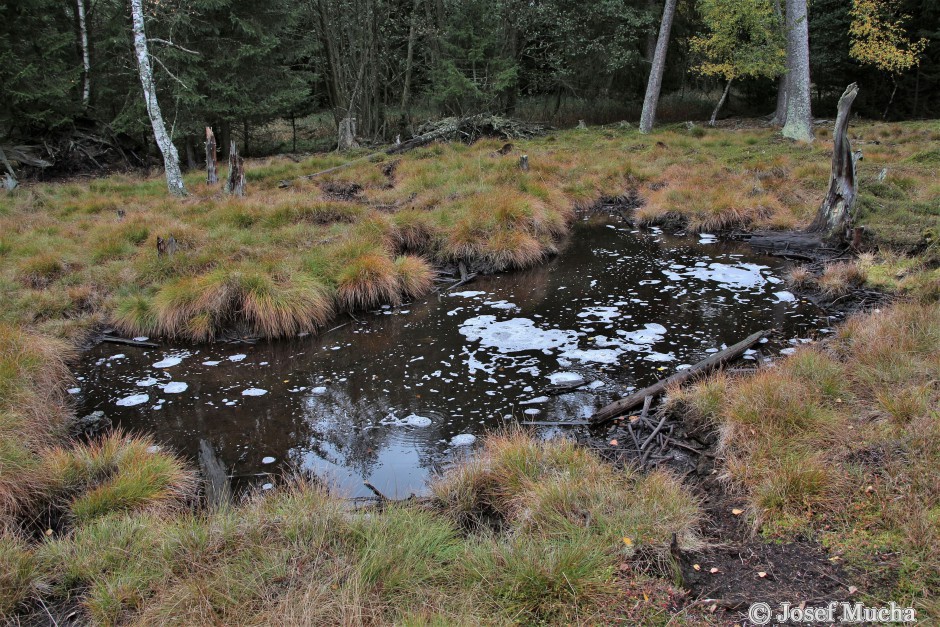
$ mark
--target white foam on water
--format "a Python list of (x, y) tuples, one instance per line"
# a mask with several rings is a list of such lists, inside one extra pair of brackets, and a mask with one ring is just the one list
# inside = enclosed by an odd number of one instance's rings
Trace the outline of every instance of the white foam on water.
[(148, 402), (150, 398), (148, 394), (138, 394), (125, 397), (116, 401), (116, 405), (128, 407), (139, 405)]
[(603, 322), (609, 322), (621, 315), (617, 307), (609, 306), (595, 306), (586, 308), (576, 315), (580, 318), (595, 318)]
[(778, 300), (780, 302), (796, 302), (796, 296), (792, 293), (788, 291), (780, 291), (773, 294)]
[(168, 355), (161, 360), (151, 365), (156, 368), (167, 368), (175, 366), (181, 363), (184, 358), (188, 357), (192, 354), (186, 350), (182, 352), (179, 352)]
[(131, 338), (135, 341), (141, 342), (146, 341), (150, 338), (146, 336), (138, 336), (133, 338)]
[(245, 359), (248, 356), (245, 354), (236, 354), (228, 357), (228, 360), (234, 362), (239, 362)]
[(325, 386), (319, 386), (311, 389), (311, 393), (315, 395), (321, 395), (326, 393), (327, 389)]
[(590, 383), (587, 387), (590, 389), (597, 389), (606, 386), (604, 382), (599, 380), (595, 380)]
[(110, 356), (108, 359), (109, 361), (114, 360), (122, 359), (126, 358), (126, 354), (121, 353)]
[(173, 394), (178, 393), (182, 393), (188, 389), (188, 384), (184, 382), (177, 382), (173, 381), (175, 382), (170, 382), (163, 386), (163, 390), (165, 393), (169, 393)]
[(497, 321), (494, 315), (482, 315), (467, 319), (458, 331), (470, 341), (479, 340), (482, 347), (498, 349), (501, 353), (511, 353), (525, 351), (554, 349), (577, 344), (577, 333), (572, 331), (553, 329), (544, 330), (536, 327), (534, 321), (528, 318), (514, 318), (503, 321)]
[(242, 391), (242, 396), (262, 396), (267, 394), (267, 390), (262, 389), (258, 388), (249, 388)]
[(765, 284), (770, 280), (761, 273), (769, 267), (751, 263), (729, 264), (714, 262), (704, 267), (693, 267), (682, 275), (705, 281), (715, 282), (730, 289), (753, 289)]
[(221, 363), (219, 360), (208, 360), (203, 362), (202, 361), (202, 365), (207, 366), (216, 366)]
[(70, 394), (75, 395), (80, 393), (81, 389), (77, 387), (72, 387), (74, 388), (70, 388), (66, 391)]
[(495, 309), (506, 310), (511, 310), (518, 309), (518, 306), (513, 303), (503, 300), (498, 301), (487, 301), (483, 304)]
[(475, 291), (469, 290), (471, 291), (453, 292), (449, 293), (450, 296), (457, 297), (470, 298), (486, 294), (486, 292), (482, 291)]
[(262, 490), (266, 490), (264, 491), (270, 490), (274, 487), (272, 483), (266, 483), (261, 486)]
[(539, 396), (519, 403), (522, 405), (537, 404), (544, 403), (548, 402), (551, 398), (547, 396)]
[(450, 444), (453, 446), (467, 446), (473, 444), (476, 440), (476, 436), (469, 434), (459, 434), (451, 437)]
[(149, 387), (157, 384), (158, 380), (152, 377), (149, 377), (136, 381), (135, 385), (141, 387)]
[(424, 428), (429, 426), (433, 423), (430, 418), (413, 414), (411, 414), (403, 418), (399, 419), (391, 412), (386, 418), (381, 421), (381, 424), (395, 426), (407, 426)]
[(555, 385), (565, 383), (571, 383), (583, 380), (581, 376), (576, 373), (570, 372), (557, 372), (546, 376), (554, 386)]
[(524, 410), (524, 414), (532, 416), (537, 415), (541, 413), (541, 410), (540, 410), (536, 408), (529, 408)]
[(261, 461), (262, 464), (270, 464), (276, 461), (276, 458), (271, 456), (265, 456)]

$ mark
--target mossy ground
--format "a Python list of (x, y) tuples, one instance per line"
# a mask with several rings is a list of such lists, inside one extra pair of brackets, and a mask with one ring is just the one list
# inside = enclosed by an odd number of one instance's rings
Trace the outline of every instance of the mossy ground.
[[(441, 479), (432, 502), (358, 511), (308, 479), (287, 480), (270, 495), (215, 512), (198, 506), (193, 474), (175, 456), (145, 439), (115, 433), (88, 445), (64, 442), (70, 348), (98, 324), (114, 324), (125, 332), (209, 339), (230, 328), (269, 337), (315, 331), (337, 313), (420, 296), (432, 287), (435, 267), (460, 260), (488, 272), (539, 263), (566, 232), (575, 206), (635, 189), (647, 202), (636, 214), (641, 223), (681, 222), (693, 230), (790, 227), (808, 223), (826, 188), (830, 143), (824, 131), (812, 146), (793, 145), (767, 129), (709, 130), (681, 126), (643, 137), (626, 128), (567, 131), (518, 144), (508, 157), (494, 156), (502, 142), (429, 146), (397, 159), (365, 160), (328, 176), (281, 189), (278, 182), (338, 164), (347, 157), (274, 158), (249, 163), (249, 197), (232, 199), (188, 176), (191, 195), (181, 202), (166, 197), (162, 179), (120, 176), (83, 183), (32, 186), (0, 199), (0, 614), (74, 604), (93, 623), (271, 624), (411, 624), (600, 623), (618, 619), (634, 624), (697, 623), (699, 616), (670, 609), (677, 596), (668, 548), (673, 534), (686, 550), (697, 545), (698, 502), (675, 476), (617, 471), (569, 443), (539, 444), (515, 432), (492, 437), (478, 458)], [(833, 295), (860, 283), (894, 292), (908, 302), (850, 321), (825, 348), (808, 348), (744, 381), (718, 376), (680, 395), (694, 421), (722, 431), (721, 468), (730, 484), (747, 496), (754, 525), (768, 536), (807, 535), (823, 541), (857, 573), (870, 597), (906, 601), (937, 615), (940, 448), (938, 397), (940, 187), (935, 180), (940, 138), (935, 123), (864, 124), (851, 128), (865, 158), (860, 167), (860, 223), (869, 227), (874, 246), (867, 256), (824, 273), (818, 284)], [(155, 238), (173, 235), (180, 245), (173, 256), (158, 257)], [(529, 172), (515, 166), (521, 153), (529, 154)]]

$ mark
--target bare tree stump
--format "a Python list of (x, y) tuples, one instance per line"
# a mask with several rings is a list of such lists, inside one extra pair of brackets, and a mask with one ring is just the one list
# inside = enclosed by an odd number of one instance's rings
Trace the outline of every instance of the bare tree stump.
[(245, 196), (245, 189), (246, 185), (243, 161), (242, 157), (238, 154), (236, 142), (232, 141), (230, 145), (229, 158), (229, 174), (226, 187), (227, 193), (236, 196)]
[(205, 147), (206, 157), (207, 179), (207, 184), (214, 185), (218, 183), (217, 158), (217, 146), (214, 134), (210, 126), (206, 126), (206, 143)]
[(356, 133), (356, 119), (348, 116), (340, 120), (338, 127), (338, 150), (342, 152), (360, 147), (355, 139)]
[(522, 155), (520, 158), (519, 167), (524, 171), (529, 171), (529, 162), (528, 155)]
[(839, 101), (834, 133), (834, 146), (831, 173), (828, 193), (809, 229), (810, 232), (821, 233), (825, 239), (844, 239), (851, 226), (852, 218), (852, 210), (857, 193), (856, 162), (858, 157), (853, 154), (847, 132), (849, 122), (851, 107), (858, 93), (858, 86), (853, 82), (846, 89)]

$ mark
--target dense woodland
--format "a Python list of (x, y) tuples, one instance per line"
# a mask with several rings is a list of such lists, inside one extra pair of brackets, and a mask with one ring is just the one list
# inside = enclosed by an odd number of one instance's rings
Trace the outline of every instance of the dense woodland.
[[(538, 0), (273, 0), (261, 3), (238, 0), (146, 0), (143, 5), (153, 82), (166, 126), (186, 166), (198, 161), (206, 125), (214, 127), (222, 156), (233, 138), (245, 155), (296, 148), (296, 121), (319, 112), (324, 123), (356, 118), (356, 135), (370, 142), (410, 137), (419, 122), (435, 116), (493, 112), (559, 125), (638, 120), (662, 23), (672, 22), (665, 41), (659, 120), (706, 119), (724, 91), (728, 97), (721, 115), (772, 115), (786, 74), (787, 37), (806, 23), (797, 14), (806, 0), (671, 0), (665, 3), (655, 0)], [(86, 134), (124, 146), (128, 160), (156, 153), (138, 71), (129, 3), (124, 0), (22, 0), (0, 3), (0, 137), (8, 150), (22, 144), (36, 147), (32, 155), (47, 159), (62, 155), (61, 143)], [(940, 5), (933, 0), (811, 0), (808, 7), (810, 95), (814, 111), (829, 118), (844, 87), (853, 80), (863, 86), (854, 110), (869, 118), (927, 118), (940, 116)], [(276, 146), (251, 141), (257, 130), (281, 120), (289, 139)]]

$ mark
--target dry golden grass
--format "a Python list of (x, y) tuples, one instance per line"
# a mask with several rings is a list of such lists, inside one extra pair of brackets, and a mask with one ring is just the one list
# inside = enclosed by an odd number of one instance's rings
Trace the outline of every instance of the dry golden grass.
[(867, 272), (864, 266), (854, 261), (852, 262), (837, 262), (826, 266), (822, 274), (816, 282), (823, 294), (829, 297), (841, 296), (866, 282)]
[(812, 535), (845, 558), (870, 594), (914, 605), (936, 619), (933, 591), (940, 585), (940, 530), (936, 523), (940, 497), (940, 352), (940, 304), (900, 303), (881, 311), (850, 318), (824, 347), (801, 347), (796, 353), (747, 379), (713, 378), (681, 393), (676, 399), (695, 419), (720, 428), (725, 478), (747, 496), (753, 521), (767, 534)]

